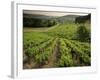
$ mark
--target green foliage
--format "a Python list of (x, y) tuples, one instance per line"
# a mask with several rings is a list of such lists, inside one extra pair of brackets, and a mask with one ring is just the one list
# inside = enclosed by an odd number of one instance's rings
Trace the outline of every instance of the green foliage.
[[(59, 24), (53, 28), (51, 28), (44, 32), (43, 31), (39, 32), (40, 31), (34, 31), (24, 32), (24, 39), (23, 48), (25, 52), (25, 53), (28, 57), (29, 58), (34, 58), (35, 62), (36, 63), (40, 65), (39, 67), (41, 67), (49, 62), (51, 62), (47, 60), (50, 60), (50, 56), (54, 54), (55, 52), (57, 56), (54, 57), (57, 57), (57, 62), (55, 63), (57, 63), (56, 67), (66, 67), (79, 66), (83, 65), (84, 66), (89, 66), (91, 63), (91, 53), (90, 40), (89, 42), (90, 38), (90, 29), (89, 25), (81, 26), (79, 26), (83, 24), (67, 23), (62, 23), (64, 24)], [(55, 24), (51, 20), (49, 21), (50, 25), (48, 26), (51, 26), (51, 24)], [(42, 21), (42, 23), (45, 23), (45, 21)], [(56, 47), (56, 51), (55, 49)]]
[[(70, 41), (66, 39), (65, 41), (68, 46), (72, 49), (79, 58), (80, 59), (80, 63), (87, 64), (85, 65), (90, 65), (91, 63), (90, 64), (91, 60), (89, 55), (90, 53), (90, 47), (83, 47), (83, 45), (80, 45), (77, 41), (73, 41), (75, 42), (73, 43)], [(84, 44), (84, 45), (89, 46), (89, 44)], [(87, 50), (88, 48), (89, 52)]]
[(48, 30), (47, 34), (51, 36), (54, 36), (62, 38), (71, 39), (76, 39), (76, 33), (78, 26), (77, 24), (73, 23), (62, 23), (64, 24), (60, 24), (56, 26), (54, 26), (56, 27), (50, 30)]
[(56, 19), (47, 19), (35, 18), (23, 18), (23, 26), (26, 27), (50, 27), (56, 25), (57, 23)]
[(91, 14), (89, 14), (85, 16), (80, 16), (75, 19), (75, 23), (85, 23), (86, 21), (90, 21), (91, 17)]
[(86, 42), (90, 42), (90, 35), (88, 31), (85, 26), (80, 26), (77, 31), (77, 38), (79, 41)]
[(70, 52), (70, 51), (69, 47), (68, 49), (64, 41), (61, 39), (60, 42), (60, 52), (61, 56), (59, 62), (58, 61), (58, 66), (65, 67), (72, 66), (73, 64), (72, 56)]

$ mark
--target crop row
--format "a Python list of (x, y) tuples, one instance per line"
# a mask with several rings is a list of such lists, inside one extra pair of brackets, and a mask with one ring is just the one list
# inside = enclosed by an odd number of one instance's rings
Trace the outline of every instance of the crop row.
[(48, 60), (50, 56), (50, 54), (51, 56), (54, 50), (55, 45), (56, 47), (56, 40), (58, 39), (52, 38), (48, 40), (37, 46), (29, 47), (26, 49), (24, 50), (26, 50), (25, 53), (29, 58), (32, 57), (30, 58), (34, 58), (35, 62), (40, 66), (47, 63)]
[[(89, 44), (84, 44), (84, 46), (80, 44), (80, 43), (75, 41), (73, 42), (69, 40), (65, 39), (64, 40), (65, 42), (68, 47), (71, 47), (69, 48), (73, 51), (71, 52), (75, 52), (73, 53), (77, 55), (78, 58), (79, 56), (79, 60), (81, 64), (90, 65), (91, 60), (90, 55), (90, 47), (87, 48), (87, 47)], [(86, 47), (84, 47), (85, 45)]]

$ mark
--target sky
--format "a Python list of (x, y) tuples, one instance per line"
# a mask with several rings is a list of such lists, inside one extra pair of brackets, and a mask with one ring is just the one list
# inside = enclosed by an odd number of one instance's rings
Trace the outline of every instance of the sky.
[(45, 11), (40, 11), (28, 10), (24, 10), (23, 13), (28, 14), (34, 14), (41, 15), (50, 16), (54, 16), (58, 17), (68, 15), (78, 15), (82, 16), (89, 15), (86, 13), (78, 13), (66, 12), (57, 12)]

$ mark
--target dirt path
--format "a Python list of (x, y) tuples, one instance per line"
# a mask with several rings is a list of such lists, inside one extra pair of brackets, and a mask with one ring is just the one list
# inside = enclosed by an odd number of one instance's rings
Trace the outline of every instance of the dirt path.
[(59, 26), (59, 24), (55, 25), (51, 27), (38, 28), (34, 28), (24, 27), (24, 32), (30, 32), (34, 31), (39, 32), (46, 32), (55, 28)]
[(57, 39), (56, 45), (53, 51), (53, 55), (52, 53), (50, 57), (49, 56), (48, 64), (44, 65), (43, 64), (43, 68), (49, 68), (56, 67), (56, 64), (58, 59), (56, 58), (58, 58), (59, 50), (59, 44)]
[(26, 55), (24, 51), (23, 56), (23, 69), (30, 69), (38, 67), (37, 66), (36, 62), (35, 62), (34, 58), (31, 58)]

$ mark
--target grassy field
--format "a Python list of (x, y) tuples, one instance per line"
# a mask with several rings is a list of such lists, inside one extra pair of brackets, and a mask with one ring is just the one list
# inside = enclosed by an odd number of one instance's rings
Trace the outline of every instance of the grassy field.
[(91, 36), (90, 24), (86, 23), (84, 24), (66, 23), (61, 23), (63, 24), (58, 24), (52, 27), (48, 28), (47, 27), (43, 28), (24, 28), (23, 37), (24, 38), (23, 41), (23, 68), (26, 69), (42, 68), (46, 68), (63, 67), (69, 67), (86, 66), (90, 66), (91, 64), (91, 51), (90, 42), (91, 44), (90, 38), (91, 40), (90, 36)]

